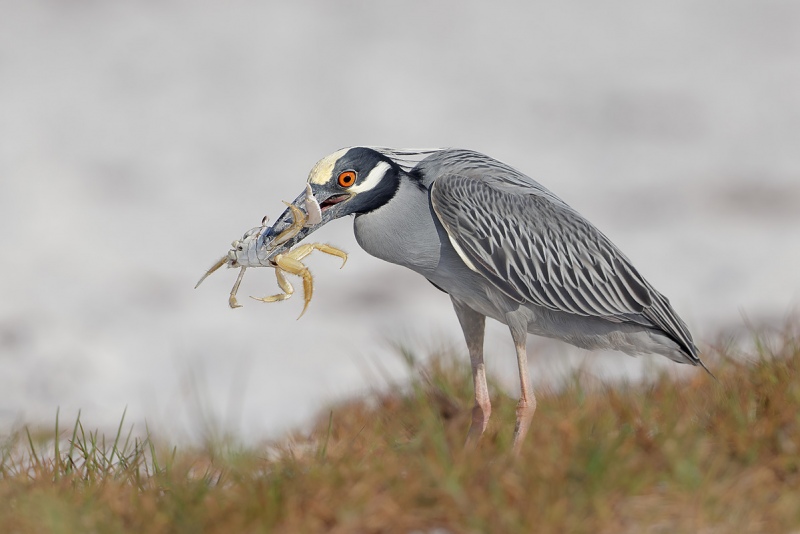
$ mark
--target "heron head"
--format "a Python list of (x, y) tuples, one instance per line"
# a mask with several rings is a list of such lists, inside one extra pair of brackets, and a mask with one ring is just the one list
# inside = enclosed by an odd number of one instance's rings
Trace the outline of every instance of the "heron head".
[[(319, 208), (319, 221), (310, 221), (292, 238), (284, 243), (270, 255), (274, 255), (292, 247), (317, 229), (331, 221), (347, 215), (367, 213), (382, 206), (393, 197), (399, 186), (402, 169), (395, 161), (377, 151), (366, 147), (354, 147), (340, 150), (320, 160), (312, 169), (308, 178), (308, 185), (311, 191), (305, 190), (290, 204), (310, 215), (309, 202), (316, 203)], [(280, 233), (295, 222), (291, 206), (277, 219), (273, 227), (274, 233)]]

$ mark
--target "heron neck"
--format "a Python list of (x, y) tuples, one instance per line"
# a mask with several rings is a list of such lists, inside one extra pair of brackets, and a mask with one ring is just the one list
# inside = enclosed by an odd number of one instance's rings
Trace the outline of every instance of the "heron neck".
[(432, 273), (439, 263), (441, 251), (438, 224), (430, 206), (429, 191), (423, 188), (406, 176), (402, 176), (396, 194), (381, 207), (370, 212), (356, 216), (354, 223), (355, 236), (360, 246), (368, 253), (383, 260), (410, 268), (424, 275)]

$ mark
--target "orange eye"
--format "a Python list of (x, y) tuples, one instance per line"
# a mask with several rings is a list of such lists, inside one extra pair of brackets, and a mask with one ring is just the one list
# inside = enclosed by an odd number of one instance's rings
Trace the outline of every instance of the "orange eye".
[(348, 188), (354, 185), (356, 181), (356, 173), (353, 171), (345, 171), (340, 173), (338, 177), (338, 184), (342, 187)]

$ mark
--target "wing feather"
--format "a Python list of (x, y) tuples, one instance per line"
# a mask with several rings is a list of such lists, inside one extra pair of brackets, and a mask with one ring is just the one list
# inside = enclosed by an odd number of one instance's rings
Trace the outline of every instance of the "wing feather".
[(517, 301), (529, 301), (548, 308), (583, 315), (601, 316), (640, 313), (650, 303), (649, 288), (629, 263), (608, 240), (566, 205), (558, 205), (537, 194), (521, 194), (497, 189), (488, 181), (456, 175), (438, 177), (430, 193), (434, 210), (448, 233), (490, 279), (503, 281), (499, 286)]
[(603, 234), (554, 194), (530, 177), (503, 163), (473, 151), (458, 149), (424, 150), (381, 150), (394, 159), (420, 186), (430, 190), (432, 205), (450, 240), (471, 267), (511, 298), (519, 302), (529, 302), (552, 309), (580, 315), (600, 317), (608, 321), (634, 323), (660, 330), (675, 341), (694, 363), (698, 363), (697, 350), (685, 325), (672, 308), (667, 299), (646, 282), (629, 261)]
[(616, 322), (633, 322), (660, 328), (678, 342), (691, 356), (697, 352), (684, 323), (677, 317), (666, 299), (646, 282), (629, 261), (603, 234), (571, 208), (547, 191), (543, 193), (535, 187), (528, 187), (517, 178), (510, 183), (501, 176), (477, 169), (472, 175), (451, 174), (438, 177), (431, 188), (431, 199), (434, 210), (449, 236), (465, 253), (479, 272), (510, 297), (519, 302), (529, 302), (550, 309), (583, 316), (599, 317)]

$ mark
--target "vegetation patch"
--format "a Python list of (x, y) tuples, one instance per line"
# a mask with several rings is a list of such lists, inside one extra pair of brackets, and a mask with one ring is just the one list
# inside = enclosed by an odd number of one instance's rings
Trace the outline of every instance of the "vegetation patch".
[(745, 355), (724, 348), (704, 355), (717, 380), (700, 371), (679, 382), (665, 375), (643, 383), (588, 388), (579, 374), (558, 392), (539, 392), (537, 413), (519, 459), (510, 454), (515, 401), (492, 386), (493, 419), (477, 450), (465, 451), (462, 446), (470, 420), (472, 387), (468, 359), (437, 355), (418, 368), (412, 383), (368, 399), (353, 400), (326, 410), (310, 433), (297, 433), (280, 442), (251, 448), (225, 443), (178, 451), (153, 437), (134, 438), (121, 421), (118, 433), (108, 439), (85, 430), (80, 420), (45, 431), (16, 430), (0, 445), (0, 532), (344, 532), (525, 532), (785, 532), (800, 529), (800, 329), (796, 323), (777, 336), (756, 337), (755, 350)]

